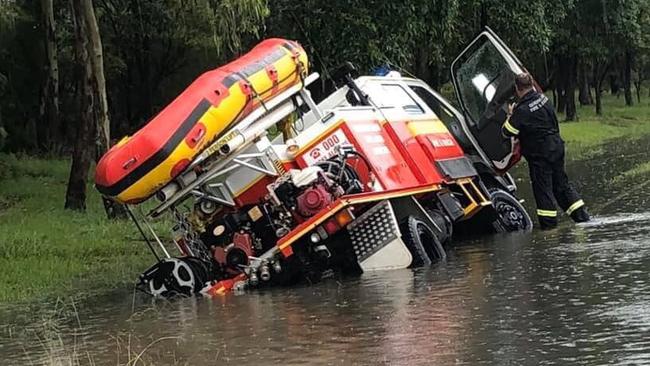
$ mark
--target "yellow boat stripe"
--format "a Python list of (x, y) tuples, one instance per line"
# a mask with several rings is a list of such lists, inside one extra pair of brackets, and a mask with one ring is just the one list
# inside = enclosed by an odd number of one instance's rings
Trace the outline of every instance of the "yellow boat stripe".
[(581, 199), (572, 204), (566, 211), (567, 214), (569, 215), (577, 209), (585, 205), (584, 201)]
[(556, 217), (557, 215), (557, 211), (549, 210), (543, 210), (539, 209), (537, 210), (537, 214), (538, 216), (549, 217)]
[(518, 135), (520, 131), (513, 126), (511, 125), (509, 120), (506, 120), (506, 121), (503, 126), (507, 130), (511, 133), (515, 135)]

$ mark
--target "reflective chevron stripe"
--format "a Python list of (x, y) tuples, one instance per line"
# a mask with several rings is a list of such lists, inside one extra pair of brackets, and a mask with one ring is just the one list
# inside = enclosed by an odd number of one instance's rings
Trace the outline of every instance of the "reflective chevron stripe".
[(509, 120), (506, 120), (506, 121), (503, 126), (505, 129), (514, 135), (518, 135), (520, 131), (513, 126), (511, 125)]

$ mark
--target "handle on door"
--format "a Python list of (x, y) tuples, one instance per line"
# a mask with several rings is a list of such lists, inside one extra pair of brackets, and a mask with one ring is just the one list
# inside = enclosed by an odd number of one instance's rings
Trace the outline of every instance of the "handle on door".
[(191, 140), (193, 143), (197, 143), (199, 141), (204, 137), (205, 133), (206, 132), (204, 128), (199, 128), (195, 136), (191, 138)]

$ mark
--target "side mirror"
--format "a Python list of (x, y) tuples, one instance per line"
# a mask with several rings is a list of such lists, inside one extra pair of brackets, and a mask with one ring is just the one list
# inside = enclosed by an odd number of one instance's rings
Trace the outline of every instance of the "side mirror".
[(332, 75), (333, 82), (338, 86), (348, 84), (350, 80), (352, 80), (357, 77), (358, 77), (359, 73), (357, 67), (353, 63), (349, 61), (345, 61), (345, 62), (336, 68)]

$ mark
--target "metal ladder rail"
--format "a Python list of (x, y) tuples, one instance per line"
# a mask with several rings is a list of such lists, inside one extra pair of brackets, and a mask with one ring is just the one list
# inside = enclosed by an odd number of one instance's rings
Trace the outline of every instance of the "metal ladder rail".
[(194, 160), (187, 169), (191, 169), (196, 166), (211, 158), (213, 154), (218, 153), (221, 147), (250, 127), (266, 117), (265, 114), (269, 114), (272, 110), (281, 105), (290, 101), (294, 95), (299, 94), (311, 109), (316, 111), (315, 116), (320, 119), (320, 114), (314, 102), (307, 93), (305, 88), (319, 78), (318, 73), (313, 73), (304, 79), (304, 84), (295, 85), (291, 87), (265, 103), (263, 108), (257, 108), (233, 127), (231, 131), (213, 143), (194, 159)]
[(268, 129), (290, 113), (294, 111), (296, 107), (290, 98), (272, 110), (267, 112), (265, 116), (254, 123), (249, 125), (247, 129), (243, 131), (238, 131), (238, 138), (227, 142), (222, 145), (228, 147), (227, 154), (221, 155), (219, 151), (214, 154), (219, 154), (224, 160), (216, 160), (211, 167), (207, 171), (175, 193), (168, 199), (150, 211), (146, 216), (153, 218), (158, 216), (167, 209), (190, 196), (193, 190), (211, 180), (224, 169), (231, 170), (239, 166), (225, 166), (241, 158), (241, 154), (249, 147), (260, 137), (266, 134)]

